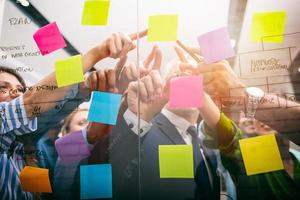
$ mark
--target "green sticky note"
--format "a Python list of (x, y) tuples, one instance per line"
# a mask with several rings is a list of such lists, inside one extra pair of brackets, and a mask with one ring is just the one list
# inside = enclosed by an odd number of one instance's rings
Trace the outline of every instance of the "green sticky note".
[(256, 137), (239, 140), (240, 147), (247, 175), (251, 175), (263, 173), (270, 172), (283, 169), (283, 165), (276, 139), (274, 134), (267, 134), (269, 135), (258, 136)]
[(283, 41), (283, 37), (286, 20), (286, 12), (282, 11), (283, 12), (266, 12), (254, 13), (252, 18), (251, 31), (251, 41), (254, 42), (267, 42), (280, 43)]
[(193, 150), (192, 145), (159, 145), (159, 160), (160, 178), (194, 178), (194, 173), (193, 154)]
[(149, 42), (160, 41), (175, 41), (177, 40), (178, 20), (178, 16), (176, 15), (157, 15), (155, 16), (149, 16), (148, 27), (148, 40)]
[(81, 25), (105, 25), (107, 24), (108, 14), (109, 10), (110, 2), (109, 0), (86, 0), (84, 6)]
[(55, 61), (55, 65), (56, 79), (58, 87), (61, 87), (69, 85), (76, 83), (82, 82), (84, 79), (83, 72), (82, 59), (81, 55), (77, 55), (75, 56), (69, 57), (65, 59)]

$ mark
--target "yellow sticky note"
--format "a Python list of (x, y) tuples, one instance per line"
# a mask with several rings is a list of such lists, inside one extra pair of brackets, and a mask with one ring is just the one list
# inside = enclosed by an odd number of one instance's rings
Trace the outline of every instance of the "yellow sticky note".
[(159, 160), (160, 178), (194, 178), (194, 171), (193, 154), (193, 150), (192, 145), (159, 145)]
[(149, 16), (148, 27), (148, 40), (149, 42), (160, 41), (175, 41), (177, 40), (178, 20), (178, 16), (176, 15), (157, 15), (155, 16)]
[(282, 11), (280, 12), (266, 12), (254, 13), (252, 17), (251, 34), (251, 41), (254, 42), (267, 42), (280, 43), (283, 41), (283, 37), (286, 20), (286, 12)]
[(282, 161), (276, 140), (275, 134), (267, 134), (269, 135), (260, 136), (239, 140), (240, 147), (247, 175), (251, 175), (280, 170), (283, 169), (283, 165)]
[(55, 65), (56, 79), (58, 87), (61, 87), (69, 85), (76, 83), (82, 82), (84, 80), (83, 73), (82, 59), (81, 55), (77, 55), (64, 59), (55, 61)]
[(106, 25), (107, 23), (108, 15), (109, 11), (110, 1), (108, 0), (86, 0), (84, 6), (81, 25)]
[(48, 172), (49, 170), (47, 169), (25, 166), (21, 172), (20, 173), (20, 180), (23, 191), (32, 192), (39, 192), (52, 193)]

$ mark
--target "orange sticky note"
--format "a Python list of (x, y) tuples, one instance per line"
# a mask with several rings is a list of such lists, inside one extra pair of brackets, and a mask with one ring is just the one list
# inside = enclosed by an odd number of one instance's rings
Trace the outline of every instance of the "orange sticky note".
[(274, 134), (267, 134), (269, 135), (258, 136), (256, 137), (239, 140), (240, 147), (247, 175), (251, 175), (269, 172), (275, 171), (283, 169), (283, 165), (276, 139)]
[(49, 178), (49, 170), (47, 169), (25, 166), (21, 172), (20, 173), (20, 180), (23, 191), (32, 192), (37, 192), (52, 193), (52, 191)]

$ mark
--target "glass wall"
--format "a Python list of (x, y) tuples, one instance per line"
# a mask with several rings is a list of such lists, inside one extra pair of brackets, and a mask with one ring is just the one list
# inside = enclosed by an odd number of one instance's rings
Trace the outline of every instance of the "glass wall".
[(299, 50), (300, 32), (298, 0), (281, 1), (235, 0), (154, 0), (150, 1), (138, 0), (117, 1), (113, 0), (0, 0), (0, 98), (1, 134), (0, 199), (150, 199), (176, 199), (180, 200), (203, 199), (299, 199), (300, 180), (299, 163), (300, 156), (299, 117)]

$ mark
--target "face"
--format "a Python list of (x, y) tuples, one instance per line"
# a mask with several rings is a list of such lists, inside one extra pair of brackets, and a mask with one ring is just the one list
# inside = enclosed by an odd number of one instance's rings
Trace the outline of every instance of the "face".
[(250, 136), (251, 135), (255, 136), (258, 135), (264, 135), (272, 133), (276, 133), (277, 132), (265, 124), (259, 121), (254, 119), (248, 119), (250, 118), (241, 117), (239, 122), (239, 126), (243, 131), (244, 132)]
[(87, 117), (88, 113), (88, 111), (80, 111), (76, 113), (73, 117), (70, 123), (70, 130), (69, 132), (71, 133), (75, 131), (78, 131), (82, 129), (88, 125)]
[(14, 99), (23, 93), (24, 89), (21, 84), (16, 77), (8, 73), (4, 72), (0, 72), (0, 102), (8, 102)]

